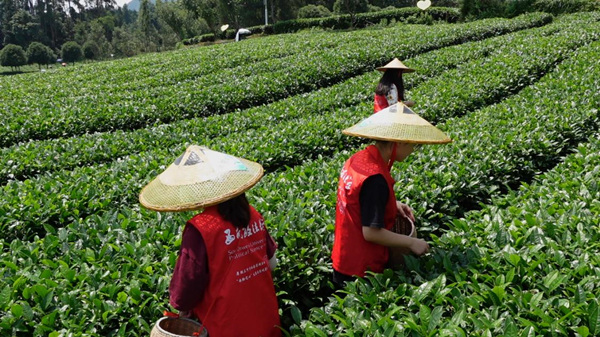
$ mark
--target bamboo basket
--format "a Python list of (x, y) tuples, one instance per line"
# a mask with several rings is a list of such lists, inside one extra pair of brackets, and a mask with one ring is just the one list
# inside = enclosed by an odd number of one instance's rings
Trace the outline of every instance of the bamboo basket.
[(416, 237), (415, 232), (415, 227), (414, 223), (410, 219), (402, 217), (403, 216), (398, 215), (395, 220), (394, 227), (393, 225), (392, 231), (399, 234), (403, 234), (407, 236)]
[(206, 329), (198, 322), (190, 319), (178, 317), (163, 317), (156, 322), (151, 332), (150, 337), (207, 337), (208, 335)]
[[(391, 268), (395, 270), (399, 270), (404, 269), (405, 265), (404, 256), (406, 255), (410, 255), (411, 253), (410, 249), (401, 247), (389, 247), (389, 257), (387, 267)], [(414, 223), (410, 219), (404, 218), (399, 215), (396, 218), (394, 226), (392, 227), (392, 231), (399, 234), (402, 234), (413, 237), (417, 237), (416, 229)]]

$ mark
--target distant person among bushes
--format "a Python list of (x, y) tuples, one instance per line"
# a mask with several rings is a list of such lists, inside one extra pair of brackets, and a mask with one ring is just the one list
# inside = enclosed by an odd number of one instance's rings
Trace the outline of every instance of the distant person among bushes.
[(281, 337), (278, 305), (271, 272), (277, 264), (275, 256), (276, 245), (266, 228), (263, 218), (247, 201), (245, 192), (260, 180), (264, 171), (260, 164), (198, 146), (192, 145), (163, 172), (145, 187), (140, 194), (140, 202), (144, 207), (158, 211), (186, 211), (204, 209), (186, 223), (183, 233), (180, 252), (170, 284), (170, 304), (179, 311), (179, 317), (198, 318), (211, 336), (252, 336)]
[(245, 39), (248, 36), (252, 34), (253, 33), (249, 30), (244, 28), (240, 28), (236, 33), (235, 40), (235, 42), (238, 42)]
[(393, 60), (384, 66), (377, 68), (377, 70), (382, 71), (383, 75), (378, 84), (375, 92), (374, 107), (374, 112), (376, 113), (382, 109), (399, 102), (403, 102), (406, 106), (411, 107), (414, 105), (414, 101), (405, 101), (405, 96), (403, 78), (403, 73), (407, 73), (414, 72), (415, 69), (407, 68), (399, 59), (395, 58)]
[(366, 276), (367, 271), (381, 273), (385, 268), (403, 265), (404, 255), (412, 253), (419, 256), (428, 252), (430, 248), (427, 242), (417, 238), (414, 223), (415, 219), (411, 207), (396, 200), (394, 189), (395, 182), (390, 173), (390, 169), (395, 161), (402, 161), (410, 155), (418, 144), (441, 144), (452, 142), (444, 133), (416, 114), (403, 103), (397, 103), (386, 108), (342, 132), (346, 134), (375, 140), (375, 143), (358, 152), (346, 161), (340, 174), (338, 188), (334, 240), (332, 255), (333, 267), (333, 280), (336, 286), (341, 286), (347, 281)]

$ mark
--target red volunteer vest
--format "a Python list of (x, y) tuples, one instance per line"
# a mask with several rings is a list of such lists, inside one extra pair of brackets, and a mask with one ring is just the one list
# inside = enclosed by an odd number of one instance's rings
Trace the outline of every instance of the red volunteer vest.
[(374, 113), (376, 113), (385, 108), (389, 106), (389, 104), (386, 97), (383, 95), (381, 95), (375, 94), (374, 103)]
[(255, 337), (279, 337), (281, 334), (277, 300), (266, 251), (266, 242), (267, 234), (262, 216), (252, 207), (249, 227), (239, 230), (220, 216), (216, 206), (207, 208), (189, 221), (202, 235), (207, 250), (209, 273), (209, 282), (202, 301), (194, 309), (194, 313), (202, 322), (211, 337), (238, 337), (242, 336)]
[(393, 187), (395, 182), (391, 176), (386, 164), (375, 146), (372, 145), (354, 155), (345, 163), (340, 176), (337, 197), (336, 218), (333, 249), (332, 253), (333, 267), (336, 271), (347, 275), (365, 277), (365, 271), (382, 272), (388, 260), (389, 254), (388, 247), (372, 243), (365, 240), (362, 231), (359, 195), (362, 185), (367, 178), (380, 173), (388, 183), (389, 195), (385, 210), (384, 220), (386, 229), (392, 229), (397, 211), (396, 200)]

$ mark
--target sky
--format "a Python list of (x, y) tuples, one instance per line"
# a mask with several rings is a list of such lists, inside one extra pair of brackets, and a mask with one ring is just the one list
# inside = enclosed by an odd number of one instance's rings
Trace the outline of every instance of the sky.
[(120, 7), (121, 7), (126, 3), (130, 2), (132, 0), (116, 0), (117, 5)]

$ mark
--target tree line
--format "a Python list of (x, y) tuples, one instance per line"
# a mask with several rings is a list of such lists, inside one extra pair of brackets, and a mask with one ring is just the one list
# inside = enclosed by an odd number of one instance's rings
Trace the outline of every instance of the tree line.
[[(398, 7), (414, 5), (416, 0), (217, 0), (140, 0), (139, 10), (130, 10), (127, 5), (119, 7), (114, 0), (0, 0), (0, 50), (10, 45), (10, 50), (0, 54), (1, 59), (17, 57), (20, 62), (23, 53), (28, 63), (45, 64), (44, 56), (49, 64), (56, 58), (65, 58), (70, 62), (72, 58), (107, 59), (115, 57), (128, 57), (140, 53), (174, 49), (181, 40), (208, 33), (218, 34), (220, 25), (228, 24), (233, 29), (305, 17), (324, 16), (351, 11), (368, 11), (391, 6)], [(70, 52), (63, 56), (65, 45)]]
[[(308, 18), (376, 11), (393, 7), (415, 6), (418, 0), (131, 0), (137, 10), (130, 10), (127, 5), (119, 7), (114, 0), (0, 0), (0, 65), (17, 67), (26, 63), (49, 64), (61, 58), (70, 63), (82, 59), (109, 59), (115, 57), (129, 57), (140, 53), (161, 51), (175, 48), (185, 40), (206, 34), (220, 35), (220, 26), (226, 24), (232, 29), (251, 27), (299, 18)], [(467, 20), (497, 16), (511, 17), (530, 10), (545, 11), (557, 14), (582, 10), (600, 10), (600, 1), (591, 0), (434, 0), (434, 6), (461, 7), (461, 17)]]

